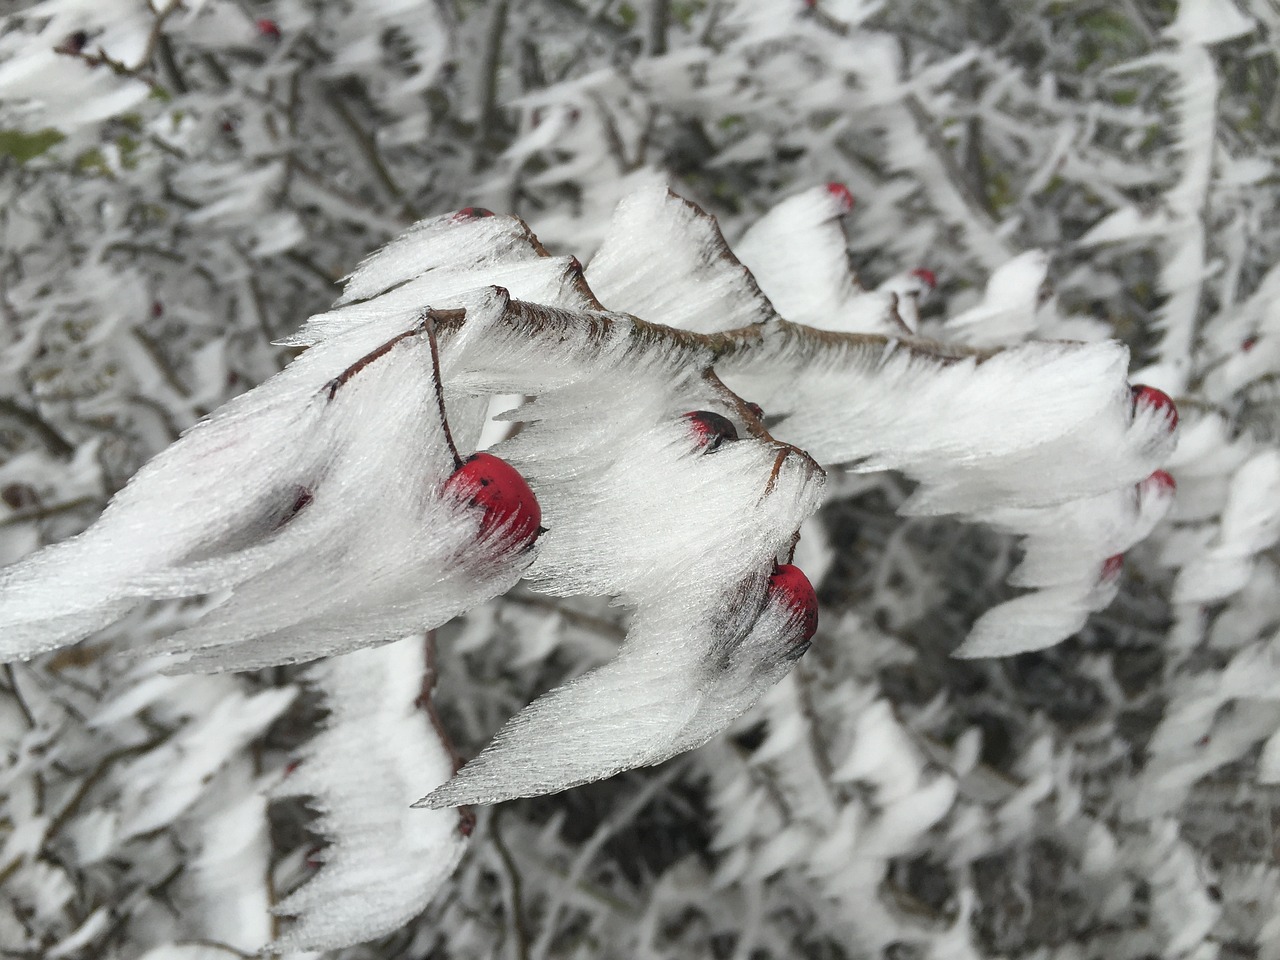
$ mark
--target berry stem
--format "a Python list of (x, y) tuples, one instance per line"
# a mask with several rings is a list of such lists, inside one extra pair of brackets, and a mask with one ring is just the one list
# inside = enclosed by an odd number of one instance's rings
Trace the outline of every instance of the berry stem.
[(433, 312), (427, 309), (422, 316), (421, 325), (427, 336), (431, 354), (434, 385), (441, 424), (445, 438), (455, 463), (455, 469), (461, 469), (464, 464), (451, 433), (446, 411), (439, 359), (439, 348), (436, 334)]

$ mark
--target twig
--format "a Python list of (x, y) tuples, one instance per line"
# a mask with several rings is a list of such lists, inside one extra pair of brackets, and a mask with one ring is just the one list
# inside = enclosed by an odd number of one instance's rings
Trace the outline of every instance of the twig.
[(178, 376), (159, 345), (154, 338), (141, 328), (135, 326), (130, 332), (143, 348), (159, 371), (167, 384), (177, 393), (184, 398), (190, 398), (191, 390)]
[(128, 757), (146, 752), (156, 746), (159, 741), (153, 740), (131, 746), (119, 748), (106, 755), (78, 785), (74, 794), (52, 818), (45, 831), (46, 838), (55, 836), (67, 822), (77, 811), (91, 790), (113, 765)]
[(390, 200), (400, 204), (407, 216), (413, 220), (419, 219), (419, 215), (405, 199), (404, 193), (391, 175), (372, 136), (365, 130), (331, 84), (321, 84), (319, 88), (322, 100), (348, 133), (359, 154), (367, 163), (375, 180)]
[(35, 729), (37, 725), (36, 719), (20, 689), (18, 684), (16, 672), (13, 664), (5, 664), (4, 669), (8, 678), (11, 691), (27, 723), (29, 729)]
[(657, 57), (667, 54), (667, 32), (670, 10), (670, 0), (650, 0), (647, 25), (646, 52), (649, 56)]
[[(439, 715), (433, 699), (433, 692), (438, 680), (436, 638), (436, 629), (427, 630), (424, 637), (424, 666), (419, 695), (414, 704), (426, 714), (434, 732), (450, 757), (453, 773), (457, 772), (465, 762), (452, 740)], [(470, 836), (476, 824), (476, 816), (471, 806), (465, 804), (457, 807), (459, 818), (459, 831), (465, 836)]]
[(516, 863), (503, 837), (499, 824), (504, 808), (500, 808), (494, 810), (487, 823), (488, 833), (507, 873), (510, 892), (510, 905), (511, 923), (514, 934), (513, 942), (517, 960), (529, 960), (529, 936), (523, 920), (522, 891), (522, 882)]
[(451, 433), (445, 405), (444, 394), (439, 359), (439, 351), (432, 311), (428, 310), (423, 313), (421, 322), (427, 335), (431, 358), (434, 390), (441, 424), (447, 445), (453, 457), (456, 469), (461, 469), (464, 464)]
[(472, 168), (477, 170), (486, 147), (493, 138), (493, 131), (497, 115), (497, 91), (502, 45), (506, 27), (508, 8), (508, 0), (497, 0), (492, 10), (479, 67), (479, 111), (475, 140), (476, 152)]
[(650, 804), (658, 793), (688, 769), (688, 759), (670, 761), (659, 771), (650, 775), (623, 806), (614, 809), (596, 828), (590, 837), (581, 846), (568, 872), (566, 882), (558, 885), (547, 906), (540, 934), (531, 954), (534, 960), (542, 960), (547, 954), (557, 930), (557, 925), (564, 906), (564, 894), (570, 889), (576, 887), (594, 858), (613, 835), (633, 822), (637, 814)]
[(32, 521), (39, 520), (69, 512), (85, 507), (90, 506), (97, 508), (102, 506), (102, 502), (99, 498), (86, 496), (29, 511), (15, 513), (0, 519), (0, 527), (13, 526)]
[(8, 398), (0, 398), (0, 417), (7, 417), (16, 421), (36, 435), (52, 455), (69, 458), (74, 452), (76, 447), (62, 436), (60, 432), (45, 420), (35, 411), (27, 408)]
[(956, 187), (975, 216), (980, 219), (988, 230), (994, 231), (996, 225), (993, 217), (980, 197), (975, 196), (971, 182), (954, 158), (948, 145), (935, 126), (932, 117), (916, 95), (910, 94), (903, 98), (903, 103), (919, 131), (929, 145), (930, 149), (947, 173), (950, 183)]
[(79, 59), (92, 67), (105, 65), (118, 75), (140, 80), (154, 89), (159, 89), (160, 85), (154, 77), (143, 76), (141, 72), (149, 66), (163, 35), (163, 28), (168, 18), (180, 8), (182, 0), (171, 0), (166, 6), (157, 13), (143, 50), (136, 65), (130, 66), (112, 57), (100, 45), (96, 53), (89, 53), (62, 45), (53, 48), (55, 53)]
[(547, 5), (570, 15), (582, 26), (601, 35), (601, 37), (611, 43), (615, 43), (626, 38), (629, 32), (627, 27), (600, 14), (593, 14), (573, 0), (543, 0)]
[(569, 624), (621, 642), (626, 636), (626, 629), (609, 620), (565, 606), (549, 597), (517, 589), (513, 590), (502, 596), (503, 600), (510, 601), (526, 606), (536, 607), (557, 613)]
[(395, 346), (404, 341), (420, 335), (426, 332), (425, 322), (429, 316), (434, 326), (434, 322), (459, 321), (465, 318), (465, 310), (433, 310), (424, 313), (424, 320), (410, 329), (398, 334), (355, 361), (341, 373), (326, 384), (324, 388), (330, 401), (336, 396), (337, 391), (365, 368), (391, 351)]

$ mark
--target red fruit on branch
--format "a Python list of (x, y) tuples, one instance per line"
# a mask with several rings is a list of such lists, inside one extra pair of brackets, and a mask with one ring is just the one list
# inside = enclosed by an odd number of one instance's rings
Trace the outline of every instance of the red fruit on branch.
[(817, 629), (818, 617), (818, 602), (814, 588), (808, 578), (798, 567), (788, 564), (776, 565), (769, 579), (767, 598), (776, 598), (792, 612), (797, 631), (793, 643), (806, 648)]
[(1131, 386), (1131, 391), (1135, 413), (1139, 407), (1151, 407), (1164, 412), (1170, 423), (1171, 428), (1177, 427), (1178, 421), (1178, 415), (1176, 407), (1172, 399), (1162, 391), (1146, 385), (1136, 384)]
[(495, 529), (506, 528), (506, 536), (518, 550), (531, 545), (542, 531), (540, 506), (532, 490), (521, 474), (507, 462), (491, 454), (481, 452), (472, 455), (444, 483), (444, 493), (464, 500), (483, 511), (480, 527), (481, 538), (489, 536)]
[(255, 27), (259, 36), (274, 42), (279, 41), (282, 35), (279, 25), (273, 19), (267, 18), (262, 18), (255, 21)]
[(1141, 487), (1154, 486), (1159, 490), (1172, 492), (1176, 490), (1176, 482), (1172, 475), (1163, 470), (1156, 470), (1140, 483)]
[(938, 283), (935, 272), (926, 268), (917, 268), (909, 272), (911, 276), (921, 281), (927, 288), (929, 292), (935, 291)]
[(735, 441), (739, 439), (736, 427), (728, 418), (710, 411), (692, 411), (683, 416), (690, 424), (694, 435), (700, 448), (709, 453), (715, 451), (726, 441)]
[(830, 182), (826, 184), (826, 189), (829, 194), (838, 201), (841, 214), (850, 212), (853, 208), (855, 204), (855, 198), (849, 189), (845, 184), (838, 182)]
[(486, 208), (470, 206), (461, 209), (452, 216), (451, 220), (455, 222), (463, 222), (495, 216), (494, 212)]

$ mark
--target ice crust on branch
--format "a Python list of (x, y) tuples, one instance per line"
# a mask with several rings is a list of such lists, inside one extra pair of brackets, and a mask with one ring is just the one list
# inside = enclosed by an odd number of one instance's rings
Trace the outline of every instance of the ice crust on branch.
[(620, 201), (601, 247), (591, 259), (585, 275), (597, 297), (610, 308), (639, 316), (651, 321), (702, 333), (734, 329), (773, 318), (775, 309), (727, 246), (715, 221), (695, 205), (661, 187), (634, 192)]
[(852, 201), (840, 184), (828, 184), (808, 189), (779, 203), (748, 228), (733, 248), (745, 268), (751, 272), (782, 318), (819, 329), (853, 333), (868, 333), (901, 336), (908, 331), (894, 313), (895, 298), (890, 293), (864, 290), (850, 267), (846, 237), (839, 221)]
[[(333, 382), (348, 368), (417, 324), (417, 311), (386, 316), (319, 343), (271, 380), (225, 405), (139, 471), (90, 530), (0, 573), (0, 655), (7, 659), (30, 656), (100, 629), (143, 600), (230, 591), (205, 621), (144, 652), (181, 654), (194, 669), (239, 669), (307, 659), (397, 638), (412, 630), (435, 626), (513, 584), (533, 556), (512, 554), (497, 563), (476, 539), (478, 518), (463, 505), (442, 496), (440, 488), (453, 469), (435, 403), (426, 338), (409, 335), (336, 387)], [(482, 409), (466, 403), (454, 407), (463, 436), (478, 429)]]
[[(1115, 593), (1108, 559), (1144, 535), (1168, 506), (1167, 490), (1138, 487), (1173, 449), (1172, 417), (1150, 402), (1136, 407), (1127, 382), (1127, 351), (1118, 343), (1031, 342), (992, 352), (905, 336), (847, 332), (864, 297), (842, 251), (844, 197), (823, 186), (783, 202), (742, 239), (762, 283), (731, 253), (712, 217), (668, 192), (647, 190), (625, 201), (585, 277), (575, 258), (553, 258), (521, 220), (469, 212), (428, 219), (363, 262), (332, 311), (313, 318), (291, 342), (312, 345), (281, 374), (213, 414), (140, 472), (89, 532), (4, 573), (0, 605), (9, 657), (29, 655), (98, 628), (143, 599), (225, 593), (203, 621), (160, 646), (196, 669), (235, 669), (337, 654), (427, 629), (510, 587), (522, 573), (547, 593), (607, 595), (634, 609), (631, 631), (616, 659), (529, 706), (479, 758), (427, 798), (435, 806), (548, 792), (661, 760), (704, 741), (749, 707), (792, 664), (794, 623), (763, 591), (773, 563), (789, 553), (795, 531), (820, 505), (823, 463), (865, 471), (897, 469), (919, 484), (903, 514), (957, 514), (1026, 537), (1026, 559), (1012, 581), (1033, 591), (987, 613), (962, 651), (995, 655), (1046, 646), (1068, 635)], [(477, 517), (439, 492), (455, 466), (441, 426), (422, 315), (429, 307), (440, 345), (441, 383), (455, 436), (465, 448), (478, 435), (489, 396), (510, 393), (530, 398), (507, 416), (523, 426), (494, 450), (524, 474), (540, 500), (546, 531), (535, 551), (503, 552), (477, 536)], [(742, 439), (706, 450), (684, 417), (692, 409), (728, 416)], [(779, 317), (761, 287), (801, 316), (827, 325), (822, 330)], [(770, 431), (747, 401), (768, 411)]]
[[(819, 462), (864, 471), (897, 469), (920, 484), (900, 512), (917, 515), (955, 514), (1030, 537), (1043, 575), (1059, 582), (1004, 604), (980, 621), (964, 650), (996, 655), (1052, 645), (1079, 629), (1088, 614), (1107, 605), (1115, 594), (1115, 582), (1099, 583), (1094, 573), (1109, 553), (1060, 551), (1062, 568), (1053, 573), (1042, 544), (1059, 534), (1072, 543), (1072, 516), (1132, 499), (1137, 486), (1171, 456), (1176, 436), (1165, 413), (1148, 406), (1135, 408), (1127, 380), (1128, 352), (1120, 343), (1025, 342), (994, 351), (903, 336), (821, 336), (819, 328), (839, 333), (901, 326), (888, 310), (866, 315), (888, 320), (858, 320), (857, 306), (868, 301), (848, 267), (839, 217), (842, 198), (828, 187), (816, 187), (780, 203), (742, 237), (740, 263), (724, 242), (712, 217), (674, 197), (649, 192), (624, 201), (606, 243), (615, 261), (629, 243), (636, 252), (634, 270), (616, 302), (598, 290), (604, 304), (645, 316), (662, 309), (679, 292), (692, 303), (722, 297), (721, 315), (737, 318), (743, 290), (762, 289), (779, 309), (721, 353), (715, 368), (728, 387), (769, 411), (775, 435), (810, 452)], [(983, 344), (1017, 339), (1036, 329), (1048, 258), (1036, 250), (1009, 260), (993, 274), (983, 303), (941, 327)], [(701, 245), (701, 255), (681, 268), (670, 267), (670, 251)], [(707, 324), (704, 306), (692, 329), (728, 330)], [(1139, 534), (1118, 538), (1129, 544), (1146, 535), (1154, 521)], [(1015, 512), (1021, 508), (1045, 508), (1041, 515)]]
[(329, 840), (317, 873), (275, 907), (275, 913), (296, 918), (273, 946), (280, 951), (332, 949), (390, 934), (420, 912), (451, 875), (466, 846), (457, 811), (412, 811), (409, 805), (431, 782), (442, 783), (454, 772), (451, 753), (432, 724), (422, 702), (424, 676), (429, 670), (422, 637), (411, 637), (383, 646), (331, 658), (311, 668), (308, 681), (321, 693), (328, 714), (323, 730), (304, 747), (299, 764), (276, 789), (275, 796), (306, 796), (319, 814), (315, 829)]
[(762, 606), (763, 577), (742, 583), (736, 592), (708, 600), (693, 590), (641, 608), (617, 658), (538, 699), (506, 724), (478, 757), (420, 802), (436, 809), (466, 803), (485, 803), (554, 792), (640, 766), (656, 764), (707, 741), (743, 712), (790, 670), (799, 651), (789, 644), (795, 615), (775, 598)]

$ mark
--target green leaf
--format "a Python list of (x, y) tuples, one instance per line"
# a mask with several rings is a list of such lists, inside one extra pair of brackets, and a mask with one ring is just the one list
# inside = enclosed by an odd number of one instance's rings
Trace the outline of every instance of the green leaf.
[(65, 139), (65, 135), (51, 128), (29, 133), (25, 131), (10, 129), (0, 130), (0, 157), (11, 157), (22, 164), (44, 153)]

